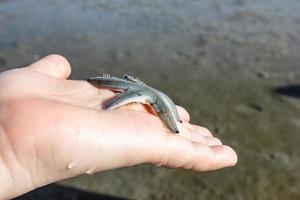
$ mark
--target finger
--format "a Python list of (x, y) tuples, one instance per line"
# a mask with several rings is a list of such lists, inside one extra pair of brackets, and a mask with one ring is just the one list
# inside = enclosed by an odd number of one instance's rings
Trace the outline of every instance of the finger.
[(211, 148), (214, 152), (215, 157), (216, 161), (217, 161), (215, 166), (212, 166), (216, 169), (218, 169), (225, 165), (225, 167), (228, 166), (233, 166), (237, 164), (238, 158), (236, 152), (230, 147), (226, 145), (218, 145), (216, 146), (212, 146)]
[(57, 78), (61, 78), (64, 79), (68, 78), (71, 72), (71, 68), (69, 62), (63, 56), (54, 54), (45, 57), (30, 65), (27, 67), (41, 73)]
[(207, 136), (212, 137), (213, 135), (209, 129), (205, 127), (197, 125), (192, 124), (192, 129), (196, 132), (204, 136)]
[(222, 141), (219, 139), (215, 137), (205, 136), (205, 138), (207, 142), (206, 144), (209, 146), (215, 146), (222, 145)]
[(209, 129), (205, 128), (205, 127), (193, 124), (183, 121), (183, 123), (181, 123), (182, 126), (188, 128), (193, 131), (203, 136), (207, 136), (211, 137), (213, 136)]
[(189, 122), (190, 120), (190, 116), (188, 112), (184, 107), (178, 105), (176, 106), (181, 120), (184, 121)]
[(175, 135), (169, 135), (165, 146), (160, 148), (159, 151), (156, 151), (157, 155), (153, 158), (152, 162), (156, 164), (166, 166), (166, 167), (192, 169), (198, 171), (204, 171), (213, 170), (221, 168), (235, 165), (237, 161), (237, 156), (235, 152), (230, 147), (223, 145), (209, 147), (205, 145), (197, 143), (193, 143), (183, 139)]
[(190, 129), (186, 129), (182, 130), (182, 128), (179, 134), (179, 135), (188, 140), (192, 142), (200, 143), (201, 144), (208, 145), (208, 140), (203, 136), (195, 132)]
[(209, 146), (223, 145), (222, 144), (222, 142), (218, 138), (210, 136), (205, 135), (207, 134), (202, 134), (189, 128), (181, 128), (181, 130), (179, 134), (181, 136), (192, 142), (194, 142), (202, 144)]

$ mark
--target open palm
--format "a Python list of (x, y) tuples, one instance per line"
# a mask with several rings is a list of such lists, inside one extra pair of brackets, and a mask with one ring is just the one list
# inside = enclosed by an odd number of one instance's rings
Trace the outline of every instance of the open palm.
[(158, 118), (146, 111), (142, 105), (138, 104), (131, 105), (108, 111), (102, 109), (102, 103), (115, 95), (109, 90), (97, 88), (85, 81), (66, 80), (70, 73), (71, 69), (68, 62), (62, 57), (57, 55), (50, 55), (27, 67), (10, 70), (0, 74), (0, 170), (0, 197), (11, 198), (46, 184), (85, 173), (90, 174), (95, 172), (144, 163), (151, 163), (168, 167), (191, 169), (199, 171), (211, 170), (234, 165), (238, 159), (235, 153), (230, 147), (224, 145), (205, 128), (189, 123), (189, 115), (185, 109), (178, 107), (179, 114), (183, 122), (180, 126), (180, 134), (176, 135), (166, 130)]

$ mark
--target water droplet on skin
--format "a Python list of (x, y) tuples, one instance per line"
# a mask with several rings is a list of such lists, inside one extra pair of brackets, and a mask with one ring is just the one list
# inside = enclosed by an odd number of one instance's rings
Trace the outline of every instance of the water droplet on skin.
[(155, 165), (158, 167), (161, 167), (163, 165), (160, 163)]
[(86, 174), (90, 175), (94, 174), (94, 169), (88, 169), (86, 172)]
[(69, 170), (73, 168), (78, 164), (78, 160), (73, 160), (75, 161), (72, 161), (68, 164), (67, 169)]

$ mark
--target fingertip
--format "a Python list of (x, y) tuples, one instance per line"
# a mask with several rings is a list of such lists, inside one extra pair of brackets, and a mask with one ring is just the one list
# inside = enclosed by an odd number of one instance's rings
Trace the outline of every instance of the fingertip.
[(180, 106), (176, 105), (178, 106), (176, 106), (180, 117), (182, 119), (185, 121), (190, 121), (190, 116), (188, 112), (184, 107)]
[(70, 76), (71, 72), (71, 68), (70, 64), (67, 59), (63, 56), (58, 54), (52, 54), (42, 58), (47, 60), (53, 63), (53, 67), (55, 66), (57, 69), (57, 71), (55, 75), (60, 78), (68, 78)]
[(66, 58), (60, 55), (56, 54), (52, 54), (45, 57), (30, 65), (29, 67), (34, 70), (47, 75), (58, 78), (62, 78), (65, 79), (69, 77), (71, 73), (71, 67), (69, 63)]
[(53, 62), (57, 65), (58, 68), (59, 66), (62, 75), (66, 78), (70, 76), (71, 72), (71, 67), (69, 62), (64, 56), (57, 54), (52, 54), (44, 58), (48, 59)]
[(236, 165), (238, 160), (238, 157), (236, 153), (230, 146), (224, 145), (218, 145), (216, 146), (212, 146), (211, 148), (215, 154), (217, 168), (223, 167), (227, 167)]

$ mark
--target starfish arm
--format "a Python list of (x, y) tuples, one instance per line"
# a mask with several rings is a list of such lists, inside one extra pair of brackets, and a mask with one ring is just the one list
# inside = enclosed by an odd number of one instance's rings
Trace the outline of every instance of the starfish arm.
[(164, 97), (163, 96), (164, 100), (168, 106), (168, 107), (170, 114), (171, 115), (175, 117), (173, 118), (175, 118), (177, 122), (181, 122), (181, 120), (178, 113), (175, 103), (170, 99), (170, 97), (163, 93)]
[(105, 106), (107, 110), (108, 109), (112, 109), (128, 104), (132, 103), (136, 103), (149, 104), (149, 102), (153, 102), (152, 101), (150, 96), (145, 94), (140, 90), (129, 90), (125, 92), (120, 94), (115, 97)]
[(127, 80), (115, 77), (103, 76), (98, 76), (94, 77), (91, 77), (87, 79), (87, 81), (96, 86), (102, 87), (105, 88), (116, 91), (123, 91), (127, 90), (132, 87), (135, 87), (135, 84)]
[(152, 103), (152, 107), (156, 113), (157, 115), (161, 120), (164, 125), (170, 130), (175, 133), (179, 133), (179, 130), (178, 123), (181, 123), (177, 109), (175, 105), (169, 97), (163, 93), (159, 91), (155, 90), (153, 90), (156, 95), (157, 95), (157, 99)]
[(167, 108), (161, 105), (154, 103), (153, 106), (152, 106), (157, 115), (160, 119), (164, 125), (164, 126), (170, 130), (175, 133), (179, 133), (179, 128), (177, 124), (177, 121), (176, 116), (175, 116), (170, 113), (170, 108)]
[(130, 81), (139, 85), (147, 86), (146, 85), (146, 84), (139, 79), (134, 77), (127, 74), (125, 74), (124, 77), (126, 80)]

